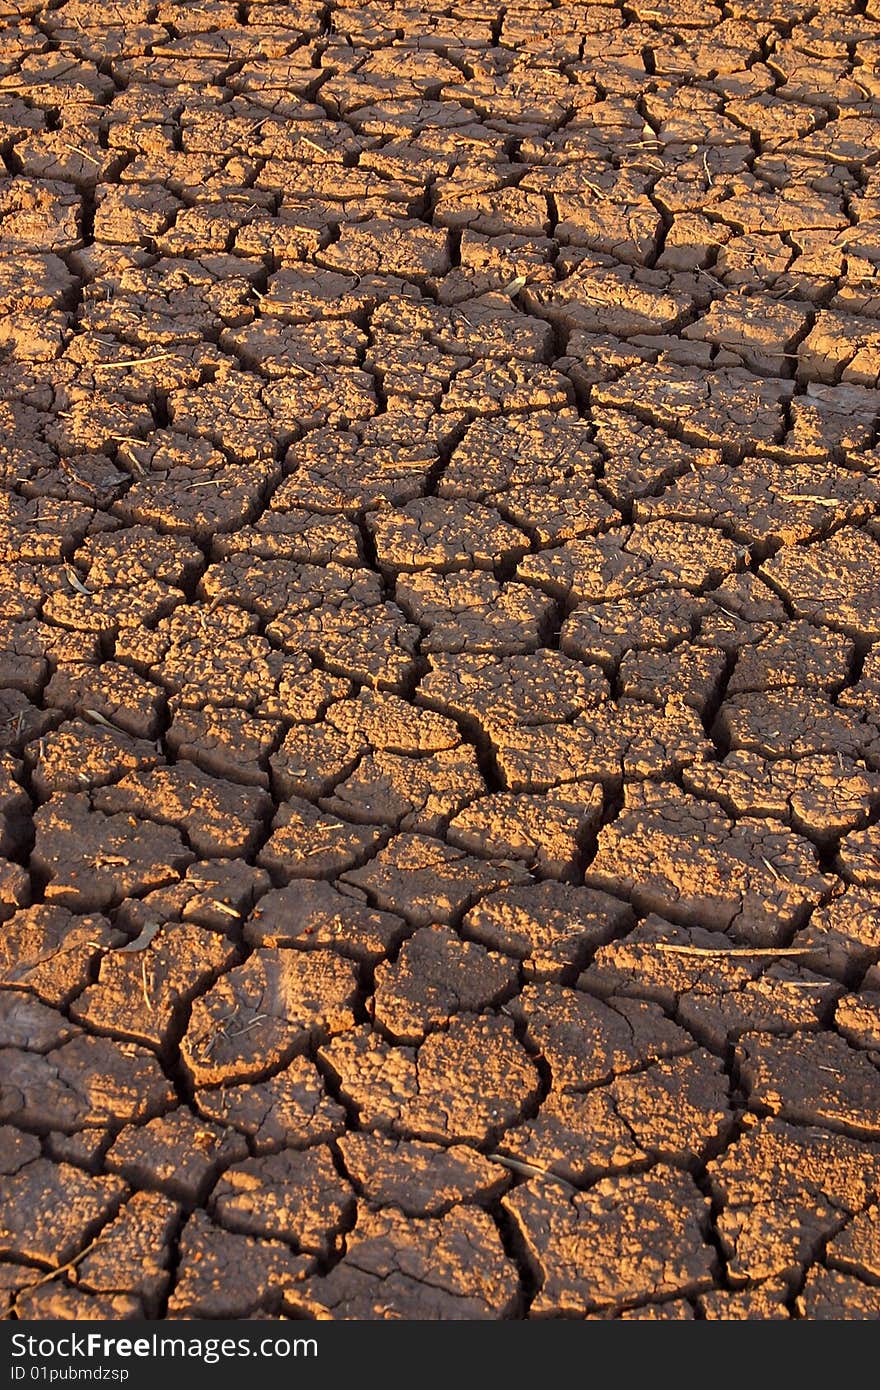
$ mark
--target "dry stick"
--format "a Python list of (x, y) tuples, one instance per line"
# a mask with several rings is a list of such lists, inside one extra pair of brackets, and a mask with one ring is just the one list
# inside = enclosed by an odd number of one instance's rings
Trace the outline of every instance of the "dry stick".
[(28, 1288), (37, 1288), (47, 1283), (76, 1266), (93, 1248), (106, 1232), (102, 1229), (81, 1251), (64, 1264), (50, 1271)]
[(783, 501), (803, 501), (808, 502), (825, 507), (832, 508), (843, 504), (842, 499), (831, 498), (827, 498), (811, 494), (801, 494), (779, 493), (776, 496)]
[(165, 352), (146, 358), (130, 359), (98, 364), (93, 367), (93, 371), (100, 371), (113, 370), (139, 366), (157, 362), (171, 358), (174, 354)]
[(215, 899), (209, 901), (209, 905), (214, 907), (217, 911), (236, 919), (239, 919), (241, 915), (239, 911), (230, 905)]
[[(83, 487), (92, 492), (96, 491), (95, 486), (84, 479), (75, 471), (68, 460), (62, 457), (59, 461), (60, 466), (71, 478), (76, 484)], [(22, 479), (21, 482), (27, 482), (27, 479)]]
[(122, 731), (119, 725), (114, 724), (97, 710), (86, 708), (82, 711), (90, 720), (114, 732), (118, 732)]
[[(799, 353), (773, 349), (766, 347), (760, 347), (755, 350), (768, 357), (783, 358), (795, 361), (800, 361)], [(734, 345), (733, 351), (749, 350), (749, 345), (745, 343)], [(718, 346), (728, 346), (725, 344), (719, 343)]]
[(93, 157), (86, 151), (79, 147), (62, 141), (60, 143), (62, 147), (70, 151), (78, 154), (99, 168), (101, 167), (101, 161)]
[(688, 956), (707, 957), (768, 957), (809, 955), (814, 953), (814, 948), (704, 948), (664, 943), (656, 943), (656, 949), (664, 952)]
[(506, 1167), (522, 1176), (529, 1177), (543, 1177), (574, 1189), (574, 1185), (564, 1178), (544, 1168), (504, 1156), (497, 1153), (491, 1153), (486, 1156), (491, 1161)]
[(772, 863), (764, 856), (760, 856), (761, 859), (765, 866), (772, 875), (774, 879), (779, 880), (781, 876)]
[(251, 1022), (241, 1028), (225, 1034), (228, 1039), (240, 1036), (250, 1031), (268, 1016), (266, 1013), (255, 1015)]

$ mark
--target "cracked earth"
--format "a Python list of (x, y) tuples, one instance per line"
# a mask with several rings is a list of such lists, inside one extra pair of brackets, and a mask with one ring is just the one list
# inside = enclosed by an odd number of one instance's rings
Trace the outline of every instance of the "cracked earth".
[(0, 1288), (9, 1318), (878, 1319), (880, 1305), (880, 0), (633, 0), (619, 5), (523, 0), (360, 4), (0, 0), (0, 625), (0, 1165)]

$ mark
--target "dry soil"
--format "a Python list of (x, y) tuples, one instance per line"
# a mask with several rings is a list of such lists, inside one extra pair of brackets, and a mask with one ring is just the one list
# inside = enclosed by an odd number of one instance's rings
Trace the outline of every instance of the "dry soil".
[(22, 1318), (877, 1319), (880, 1303), (880, 0), (629, 0), (625, 3), (188, 0), (0, 0), (0, 920), (0, 1284), (9, 1316)]

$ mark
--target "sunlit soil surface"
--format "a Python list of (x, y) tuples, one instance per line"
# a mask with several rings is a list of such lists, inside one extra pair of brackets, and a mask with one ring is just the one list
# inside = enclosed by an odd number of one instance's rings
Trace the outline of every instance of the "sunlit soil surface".
[(176, 3), (0, 0), (0, 471), (0, 684), (0, 1117), (2, 1298), (18, 1318), (877, 1318), (880, 1314), (880, 452), (879, 2), (636, 0), (613, 4)]

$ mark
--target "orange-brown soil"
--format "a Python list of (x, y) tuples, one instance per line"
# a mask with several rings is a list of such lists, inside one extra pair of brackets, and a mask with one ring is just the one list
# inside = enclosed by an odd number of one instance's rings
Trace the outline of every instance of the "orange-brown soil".
[(11, 1318), (878, 1319), (880, 1301), (880, 0), (418, 0), (185, 0), (0, 0), (0, 1288)]

